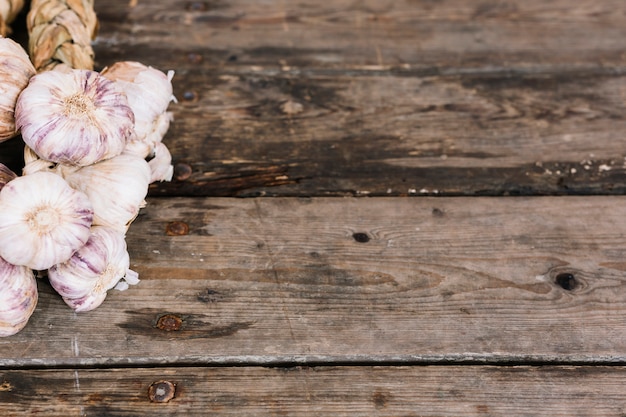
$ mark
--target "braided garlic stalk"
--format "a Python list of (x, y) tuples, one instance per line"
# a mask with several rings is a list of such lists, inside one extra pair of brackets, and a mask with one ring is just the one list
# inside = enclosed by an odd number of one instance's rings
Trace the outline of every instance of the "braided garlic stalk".
[(0, 3), (0, 36), (5, 37), (12, 32), (9, 26), (14, 20), (24, 6), (24, 0), (2, 0)]
[(53, 69), (59, 65), (64, 65), (70, 68), (92, 70), (94, 66), (94, 52), (91, 46), (91, 41), (95, 38), (98, 28), (98, 21), (94, 9), (94, 0), (32, 0), (27, 19), (27, 26), (29, 34), (29, 54), (37, 72)]

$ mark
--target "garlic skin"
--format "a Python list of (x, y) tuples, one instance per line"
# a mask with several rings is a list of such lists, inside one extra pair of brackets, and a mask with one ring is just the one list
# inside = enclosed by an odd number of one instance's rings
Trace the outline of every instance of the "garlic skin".
[(93, 206), (85, 194), (72, 188), (58, 175), (48, 172), (36, 172), (30, 175), (18, 177), (7, 183), (0, 191), (0, 256), (10, 263), (16, 265), (23, 265), (36, 270), (43, 270), (67, 260), (72, 254), (86, 243), (90, 235), (90, 229), (93, 219)]
[(8, 38), (0, 38), (0, 142), (3, 142), (18, 135), (15, 120), (15, 110), (18, 97), (28, 84), (31, 77), (35, 75), (35, 70), (25, 50), (16, 42)]
[(28, 175), (40, 171), (53, 172), (57, 164), (40, 158), (29, 146), (25, 146), (24, 151), (24, 166), (22, 169), (22, 175)]
[(57, 163), (81, 166), (86, 166), (121, 154), (129, 138), (133, 134), (134, 116), (125, 94), (117, 84), (91, 70), (69, 70), (67, 71), (47, 71), (33, 76), (28, 85), (18, 97), (15, 112), (16, 125), (20, 129), (25, 143), (38, 155), (43, 159)]
[(15, 19), (24, 6), (24, 0), (2, 0), (0, 3), (0, 35), (5, 36), (11, 32), (11, 28), (9, 26)]
[(17, 176), (14, 172), (10, 170), (7, 166), (1, 163), (0, 164), (0, 190), (10, 181), (16, 178)]
[(38, 299), (37, 285), (34, 273), (30, 268), (22, 266), (17, 266), (10, 264), (0, 257), (0, 337), (12, 336), (24, 328), (35, 309)]
[(172, 157), (167, 147), (162, 143), (160, 142), (155, 145), (154, 156), (148, 163), (151, 170), (151, 182), (162, 181), (171, 181), (174, 171), (172, 163)]
[[(169, 126), (172, 115), (166, 112), (169, 102), (175, 101), (171, 80), (175, 72), (169, 71), (167, 75), (159, 70), (134, 61), (118, 62), (102, 71), (103, 76), (117, 83), (127, 95), (129, 104), (135, 114), (135, 137), (131, 140), (145, 145), (140, 154), (145, 158), (153, 152), (154, 145), (162, 140)], [(133, 148), (138, 150), (138, 144), (134, 144)]]
[(93, 310), (103, 302), (109, 290), (116, 287), (127, 288), (129, 284), (133, 285), (139, 282), (137, 273), (129, 269), (130, 261), (123, 232), (103, 226), (92, 226), (91, 235), (87, 243), (65, 262), (54, 266), (48, 270), (48, 278), (52, 286), (72, 309), (78, 312)]
[(72, 187), (85, 193), (93, 204), (94, 210), (93, 225), (107, 226), (123, 232), (127, 230), (130, 224), (134, 220), (143, 204), (151, 178), (151, 171), (147, 161), (137, 155), (125, 154), (88, 166), (79, 168), (62, 165), (57, 165), (56, 170)]

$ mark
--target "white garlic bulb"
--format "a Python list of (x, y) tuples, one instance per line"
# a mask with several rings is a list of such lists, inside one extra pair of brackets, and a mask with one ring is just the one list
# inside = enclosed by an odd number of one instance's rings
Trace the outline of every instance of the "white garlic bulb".
[(16, 265), (23, 265), (36, 270), (43, 270), (66, 260), (88, 240), (93, 217), (93, 206), (85, 194), (72, 188), (58, 175), (48, 172), (36, 172), (30, 175), (18, 177), (7, 183), (0, 191), (0, 256), (10, 263)]
[(79, 168), (62, 165), (58, 165), (56, 170), (72, 187), (85, 193), (92, 202), (94, 209), (94, 225), (108, 226), (125, 232), (130, 224), (134, 220), (143, 204), (151, 178), (151, 171), (147, 162), (139, 156), (128, 154), (123, 154), (89, 166)]
[(30, 78), (36, 74), (36, 72), (25, 50), (16, 42), (8, 38), (0, 38), (0, 142), (5, 141), (17, 135), (17, 131), (15, 121), (15, 114), (16, 102), (20, 93), (26, 88)]
[(123, 232), (103, 226), (93, 226), (91, 232), (91, 236), (85, 245), (81, 248), (66, 262), (54, 266), (48, 270), (48, 277), (51, 284), (69, 306), (76, 311), (87, 311), (95, 309), (104, 301), (108, 290), (113, 288), (124, 289), (139, 282), (137, 273), (129, 269), (130, 263)]
[(43, 159), (54, 162), (72, 165), (85, 166), (119, 155), (123, 150), (133, 131), (134, 117), (125, 94), (118, 85), (96, 72), (87, 70), (70, 70), (66, 72), (53, 70), (43, 72), (32, 77), (28, 85), (19, 96), (15, 111), (16, 124), (21, 131), (23, 139), (30, 148)]
[(0, 337), (4, 337), (12, 335), (20, 331), (27, 323), (35, 309), (38, 300), (37, 285), (34, 273), (30, 268), (23, 266), (17, 266), (10, 264), (0, 257)]
[[(167, 130), (172, 117), (166, 110), (170, 102), (174, 100), (173, 89), (171, 82), (174, 72), (170, 70), (167, 75), (159, 70), (134, 61), (118, 62), (102, 71), (102, 75), (116, 82), (127, 95), (129, 104), (135, 116), (135, 136), (131, 141), (145, 144), (142, 151), (144, 159), (152, 153), (154, 145), (161, 141)], [(135, 150), (139, 149), (139, 144), (132, 144)]]

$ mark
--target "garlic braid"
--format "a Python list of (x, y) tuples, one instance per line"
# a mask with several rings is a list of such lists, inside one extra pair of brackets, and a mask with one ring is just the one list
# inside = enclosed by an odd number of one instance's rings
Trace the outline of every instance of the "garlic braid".
[(94, 52), (91, 46), (91, 41), (95, 38), (98, 28), (98, 21), (94, 9), (94, 0), (32, 0), (27, 19), (27, 26), (29, 34), (29, 54), (37, 72), (48, 70), (62, 64), (71, 68), (92, 70), (94, 65)]
[(5, 37), (11, 33), (10, 23), (15, 19), (24, 6), (24, 0), (0, 0), (0, 36)]

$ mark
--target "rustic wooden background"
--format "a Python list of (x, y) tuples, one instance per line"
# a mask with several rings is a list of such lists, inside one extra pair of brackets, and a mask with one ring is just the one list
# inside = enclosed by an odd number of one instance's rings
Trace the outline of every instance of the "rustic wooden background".
[[(626, 416), (626, 214), (626, 3), (621, 0), (380, 0), (136, 1), (96, 1), (101, 30), (94, 44), (98, 70), (119, 60), (136, 60), (163, 70), (175, 69), (174, 122), (164, 141), (174, 155), (175, 181), (152, 185), (147, 205), (127, 234), (132, 266), (140, 274), (141, 283), (125, 292), (113, 291), (99, 309), (82, 315), (71, 312), (43, 279), (39, 282), (40, 302), (27, 327), (16, 336), (0, 339), (0, 415), (93, 416), (250, 415), (391, 416)], [(21, 141), (0, 144), (0, 162), (21, 169)], [(14, 38), (26, 42), (24, 23), (17, 21)]]

